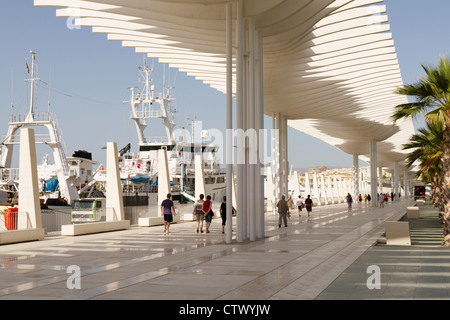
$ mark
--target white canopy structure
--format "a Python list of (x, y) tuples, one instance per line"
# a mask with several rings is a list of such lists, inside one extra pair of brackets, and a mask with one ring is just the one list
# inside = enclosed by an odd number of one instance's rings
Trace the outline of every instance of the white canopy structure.
[[(394, 125), (391, 117), (396, 105), (407, 102), (406, 98), (393, 93), (395, 89), (403, 84), (385, 6), (381, 0), (79, 0), (34, 0), (35, 6), (63, 7), (57, 10), (57, 16), (75, 18), (74, 23), (78, 26), (90, 26), (94, 32), (107, 34), (109, 40), (122, 41), (123, 46), (135, 48), (136, 52), (145, 53), (228, 95), (227, 104), (227, 128), (231, 130), (231, 96), (237, 100), (236, 129), (263, 129), (262, 114), (273, 117), (274, 126), (280, 133), (277, 148), (279, 196), (287, 191), (287, 125), (318, 138), (349, 154), (365, 157), (372, 165), (372, 194), (376, 193), (377, 167), (404, 168), (405, 152), (401, 147), (415, 133), (412, 121), (401, 121)], [(261, 163), (237, 165), (237, 193), (245, 199), (259, 194), (262, 181), (258, 179)], [(258, 213), (263, 199), (249, 205), (249, 217), (238, 224), (238, 242), (246, 238), (248, 229), (250, 240), (260, 236), (264, 231)], [(238, 152), (251, 157), (252, 145), (244, 145)], [(242, 199), (238, 204), (238, 212), (246, 211)], [(231, 151), (231, 137), (227, 147)]]

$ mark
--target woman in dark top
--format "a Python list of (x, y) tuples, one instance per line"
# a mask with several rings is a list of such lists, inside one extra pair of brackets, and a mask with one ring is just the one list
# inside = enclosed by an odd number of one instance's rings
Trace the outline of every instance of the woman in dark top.
[(312, 200), (310, 197), (310, 195), (308, 195), (306, 200), (305, 201), (305, 206), (308, 213), (308, 217), (309, 217), (312, 210), (313, 201)]
[[(221, 203), (220, 212), (222, 220), (222, 234), (224, 234), (224, 230), (226, 223), (227, 216), (226, 209), (226, 196), (223, 197), (223, 202)], [(232, 207), (232, 214), (234, 214), (236, 210), (234, 209), (236, 208)]]

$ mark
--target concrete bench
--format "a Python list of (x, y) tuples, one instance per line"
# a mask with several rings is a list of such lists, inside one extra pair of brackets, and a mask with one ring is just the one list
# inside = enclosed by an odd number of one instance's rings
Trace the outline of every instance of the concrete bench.
[(386, 234), (386, 245), (407, 246), (411, 245), (409, 222), (387, 221), (385, 222)]
[(130, 228), (130, 220), (120, 220), (118, 221), (109, 221), (97, 222), (78, 224), (62, 225), (61, 235), (68, 236), (72, 236), (89, 234), (107, 232), (114, 231), (125, 230)]
[[(148, 227), (153, 226), (164, 225), (164, 221), (163, 217), (159, 216), (160, 217), (145, 217), (139, 218), (138, 223), (139, 226), (142, 227)], [(171, 223), (179, 223), (181, 219), (180, 220), (180, 215), (177, 215), (173, 217), (173, 222)]]
[(418, 207), (407, 207), (407, 218), (412, 219), (416, 219), (420, 218), (420, 216), (419, 211), (420, 213), (420, 208)]
[(0, 231), (0, 245), (7, 244), (32, 241), (44, 240), (45, 233), (45, 229), (41, 228), (35, 228), (33, 229), (22, 229), (16, 230)]

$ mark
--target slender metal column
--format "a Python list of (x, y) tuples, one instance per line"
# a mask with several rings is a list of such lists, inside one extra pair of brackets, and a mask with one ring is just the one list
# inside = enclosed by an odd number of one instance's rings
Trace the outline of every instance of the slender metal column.
[(256, 95), (255, 82), (255, 28), (253, 19), (249, 19), (249, 26), (248, 49), (248, 87), (249, 102), (248, 109), (248, 131), (249, 143), (248, 147), (249, 155), (249, 161), (247, 165), (249, 170), (248, 188), (247, 199), (249, 206), (248, 214), (249, 228), (249, 235), (250, 241), (256, 241), (256, 226), (255, 222), (256, 218), (256, 199), (257, 195), (256, 188), (256, 179), (255, 175), (256, 163), (256, 149), (257, 141), (250, 141), (257, 137), (256, 136), (255, 125), (256, 125), (255, 112), (256, 109), (255, 104)]
[(226, 37), (227, 71), (227, 90), (226, 103), (227, 107), (226, 128), (226, 168), (227, 172), (226, 181), (227, 182), (226, 187), (227, 206), (226, 213), (227, 220), (226, 227), (226, 243), (232, 243), (232, 200), (233, 168), (232, 143), (232, 99), (233, 95), (232, 78), (232, 3), (228, 3), (226, 6)]
[(398, 199), (399, 187), (399, 175), (398, 162), (395, 162), (394, 165), (394, 175), (393, 179), (394, 183), (394, 199)]
[(373, 207), (377, 207), (378, 206), (377, 201), (378, 203), (377, 194), (377, 187), (378, 183), (377, 174), (377, 143), (374, 139), (370, 139), (370, 172), (371, 196), (372, 200), (371, 201)]
[(243, 224), (245, 209), (245, 204), (243, 194), (244, 190), (244, 186), (243, 182), (244, 178), (244, 173), (245, 151), (243, 144), (243, 103), (244, 105), (243, 96), (243, 0), (237, 0), (237, 16), (236, 39), (236, 90), (237, 98), (236, 105), (237, 153), (237, 183), (236, 187), (237, 191), (237, 233), (236, 235), (238, 243), (244, 241)]
[(281, 142), (282, 136), (281, 115), (282, 114), (278, 113), (276, 114), (275, 125), (276, 126), (275, 131), (276, 135), (275, 140), (275, 153), (274, 157), (276, 158), (276, 169), (275, 174), (276, 174), (275, 178), (276, 184), (276, 198), (275, 203), (276, 203), (281, 199), (282, 193), (282, 183), (281, 185), (282, 177), (282, 166), (283, 164), (281, 156), (282, 152), (282, 140)]
[(249, 157), (248, 140), (246, 136), (249, 125), (248, 120), (249, 122), (249, 107), (249, 86), (248, 82), (249, 78), (248, 73), (248, 31), (247, 20), (246, 21), (243, 16), (243, 38), (242, 42), (243, 52), (242, 74), (243, 84), (243, 112), (242, 110), (243, 118), (243, 135), (244, 149), (245, 159), (243, 167), (243, 191), (242, 196), (244, 200), (244, 211), (242, 212), (243, 218), (243, 225), (242, 229), (243, 235), (243, 240), (247, 240), (249, 233), (249, 219), (250, 203), (248, 200), (249, 174)]
[(258, 101), (256, 109), (257, 111), (257, 120), (258, 140), (259, 142), (258, 147), (258, 151), (257, 180), (257, 186), (259, 186), (259, 198), (257, 209), (258, 207), (257, 216), (258, 214), (257, 222), (258, 226), (257, 231), (257, 236), (262, 239), (265, 235), (265, 223), (264, 200), (264, 175), (263, 177), (265, 148), (264, 139), (264, 96), (263, 57), (263, 35), (261, 31), (258, 31), (256, 36), (258, 57), (257, 78), (257, 95)]
[(408, 182), (408, 174), (406, 170), (404, 172), (404, 184), (403, 182), (404, 188), (404, 195), (405, 199), (409, 197)]
[(378, 167), (378, 193), (383, 193), (383, 172), (382, 167)]
[(313, 177), (313, 183), (314, 197), (317, 197), (317, 205), (322, 205), (321, 198), (321, 196), (319, 192), (318, 183), (317, 174), (318, 173), (314, 172)]
[(360, 189), (359, 184), (360, 186), (359, 171), (359, 159), (357, 154), (354, 154), (353, 157), (353, 197), (355, 201), (360, 193)]
[(288, 191), (289, 171), (288, 150), (288, 132), (287, 117), (283, 116), (282, 120), (283, 132), (283, 170), (283, 183), (282, 181), (283, 188), (283, 192), (286, 197), (286, 201), (288, 198)]

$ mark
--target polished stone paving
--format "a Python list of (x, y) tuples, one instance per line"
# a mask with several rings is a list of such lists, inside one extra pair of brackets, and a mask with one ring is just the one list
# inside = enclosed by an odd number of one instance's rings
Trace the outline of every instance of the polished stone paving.
[[(400, 220), (405, 213), (407, 206), (414, 204), (413, 200), (390, 202), (384, 209), (357, 204), (350, 212), (345, 204), (314, 207), (312, 216), (308, 218), (304, 212), (300, 218), (295, 209), (288, 222), (288, 227), (277, 228), (278, 218), (271, 213), (266, 213), (266, 233), (264, 238), (251, 242), (225, 244), (225, 237), (221, 232), (221, 219), (213, 219), (211, 233), (196, 234), (194, 221), (171, 225), (171, 234), (164, 234), (162, 226), (142, 228), (138, 227), (123, 231), (73, 237), (50, 235), (43, 241), (0, 246), (0, 299), (36, 299), (85, 300), (89, 299), (108, 300), (215, 300), (301, 300), (324, 299), (383, 299), (422, 298), (430, 295), (426, 288), (418, 284), (422, 279), (431, 282), (441, 298), (448, 298), (448, 266), (450, 258), (448, 249), (430, 245), (423, 261), (421, 247), (391, 247), (374, 245), (384, 232), (384, 220)], [(380, 265), (382, 276), (382, 290), (368, 290), (366, 283), (368, 278), (367, 267), (376, 264)], [(68, 266), (76, 266), (82, 272), (78, 282), (73, 279), (73, 274), (68, 272)], [(422, 295), (411, 295), (411, 280), (415, 282), (414, 292)], [(421, 271), (417, 276), (408, 275), (408, 270)], [(389, 286), (396, 289), (395, 293), (386, 295)], [(68, 289), (75, 284), (80, 284), (80, 289)], [(399, 256), (403, 263), (398, 264)]]

